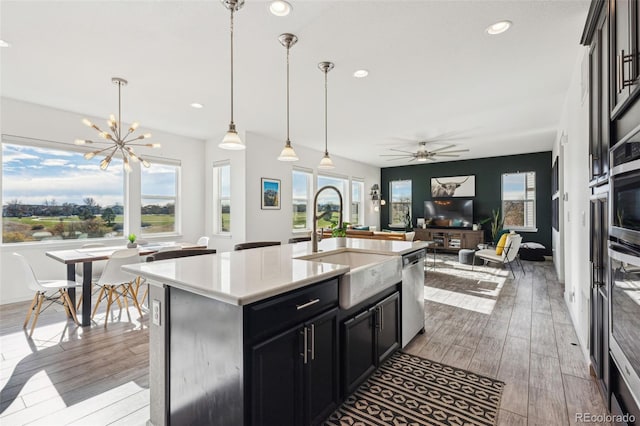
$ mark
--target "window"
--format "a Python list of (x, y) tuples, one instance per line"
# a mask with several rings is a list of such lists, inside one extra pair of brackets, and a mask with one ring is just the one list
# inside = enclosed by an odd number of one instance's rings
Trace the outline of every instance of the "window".
[(390, 206), (390, 220), (391, 224), (404, 227), (407, 226), (407, 216), (411, 216), (412, 196), (412, 180), (402, 180), (400, 181), (390, 181), (390, 197), (391, 201)]
[[(323, 228), (331, 227), (332, 223), (337, 223), (339, 219), (339, 198), (335, 191), (327, 190), (322, 192), (318, 198), (318, 212), (325, 212), (318, 220), (317, 225), (318, 228)], [(318, 175), (318, 189), (330, 185), (336, 187), (342, 196), (343, 202), (343, 221), (346, 221), (345, 208), (349, 200), (345, 196), (348, 185), (348, 180), (344, 178), (322, 175)]]
[(141, 167), (141, 234), (173, 233), (179, 230), (176, 224), (176, 210), (179, 166), (175, 165), (163, 164), (155, 160), (150, 168)]
[(35, 146), (2, 142), (2, 195), (3, 243), (15, 243), (51, 240), (118, 237), (123, 235), (124, 174), (121, 161), (115, 158), (106, 171), (100, 170), (98, 163), (85, 160), (82, 153), (65, 149), (55, 145)]
[(524, 172), (522, 173), (511, 173), (502, 175), (502, 216), (504, 220), (503, 226), (505, 229), (532, 230), (536, 229), (535, 216), (535, 172)]
[(293, 169), (292, 174), (292, 193), (293, 215), (293, 220), (292, 227), (293, 231), (303, 231), (311, 229), (312, 191), (312, 173), (301, 170)]
[(231, 165), (227, 162), (222, 163), (218, 163), (214, 165), (214, 186), (214, 233), (230, 233), (231, 229), (231, 199), (230, 186), (231, 182), (230, 169)]
[(363, 209), (364, 201), (364, 182), (361, 180), (353, 179), (351, 187), (351, 208), (350, 223), (355, 224), (353, 225), (360, 224), (360, 225), (364, 224), (364, 213)]

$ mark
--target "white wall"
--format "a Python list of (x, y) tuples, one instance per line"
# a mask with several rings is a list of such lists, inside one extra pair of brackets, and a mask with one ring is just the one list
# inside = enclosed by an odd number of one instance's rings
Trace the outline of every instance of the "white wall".
[[(564, 201), (564, 213), (562, 218), (564, 235), (564, 257), (565, 299), (586, 360), (588, 359), (590, 286), (589, 263), (589, 204), (590, 190), (588, 186), (589, 113), (588, 96), (581, 89), (581, 78), (588, 79), (587, 74), (581, 71), (589, 51), (585, 48), (581, 48), (575, 63), (571, 81), (561, 118), (558, 134), (567, 134), (567, 142), (561, 148), (557, 145), (556, 150), (562, 151), (562, 179), (568, 199)], [(584, 82), (588, 86), (588, 80)]]
[[(293, 210), (292, 195), (292, 171), (294, 166), (314, 170), (314, 195), (317, 188), (317, 167), (324, 152), (292, 144), (299, 158), (296, 162), (281, 162), (276, 159), (285, 144), (282, 140), (276, 141), (255, 133), (247, 132), (246, 181), (246, 235), (247, 241), (265, 240), (278, 240), (286, 243), (290, 237), (295, 236), (292, 231)], [(359, 178), (364, 180), (364, 208), (365, 216), (364, 224), (379, 226), (379, 213), (374, 211), (368, 195), (370, 187), (375, 183), (380, 184), (380, 168), (344, 158), (332, 155), (332, 159), (336, 167), (325, 174), (351, 178)], [(261, 178), (281, 179), (282, 196), (281, 200), (282, 208), (278, 210), (261, 210)], [(350, 197), (346, 196), (344, 202), (348, 202)]]
[[(153, 157), (174, 159), (181, 162), (182, 168), (179, 191), (180, 197), (180, 212), (182, 219), (181, 235), (167, 237), (174, 240), (195, 241), (204, 233), (205, 191), (206, 187), (203, 183), (205, 172), (205, 165), (202, 160), (205, 156), (205, 145), (203, 141), (146, 128), (141, 122), (141, 130), (153, 132), (153, 140), (162, 143), (162, 149), (152, 151), (154, 157), (147, 156), (153, 164)], [(0, 130), (3, 134), (68, 143), (72, 146), (75, 139), (95, 135), (86, 133), (88, 129), (79, 121), (85, 116), (78, 114), (2, 97), (1, 102)], [(39, 278), (65, 279), (66, 275), (65, 266), (45, 256), (44, 251), (79, 247), (83, 242), (66, 240), (32, 243), (3, 244), (0, 248), (0, 304), (30, 299), (34, 296), (19, 283), (13, 282), (10, 278), (16, 274), (4, 265), (6, 256), (14, 251), (25, 255)], [(139, 178), (132, 172), (132, 181), (129, 189), (134, 193), (139, 193)], [(98, 123), (104, 122), (105, 117), (87, 117)], [(104, 241), (109, 244), (124, 244), (124, 238), (116, 241)], [(133, 201), (139, 205), (139, 198)], [(131, 231), (136, 232), (135, 226)]]

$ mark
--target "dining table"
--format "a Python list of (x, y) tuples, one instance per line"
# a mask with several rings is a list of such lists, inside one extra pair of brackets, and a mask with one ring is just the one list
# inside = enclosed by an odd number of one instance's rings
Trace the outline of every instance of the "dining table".
[[(91, 326), (91, 306), (92, 265), (94, 261), (107, 260), (115, 251), (119, 250), (126, 249), (126, 245), (120, 246), (110, 246), (46, 251), (45, 255), (62, 263), (67, 266), (67, 280), (72, 281), (76, 281), (76, 264), (83, 263), (82, 300), (81, 326)], [(144, 256), (152, 254), (162, 250), (175, 250), (195, 248), (206, 248), (197, 244), (182, 242), (159, 242), (140, 245), (137, 247), (140, 256)], [(76, 305), (76, 295), (75, 288), (68, 288), (68, 294), (74, 307)]]

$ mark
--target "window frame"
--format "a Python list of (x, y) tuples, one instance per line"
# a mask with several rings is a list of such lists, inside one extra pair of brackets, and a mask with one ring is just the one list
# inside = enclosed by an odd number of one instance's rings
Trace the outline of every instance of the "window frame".
[[(221, 161), (213, 162), (213, 212), (212, 216), (213, 220), (213, 235), (226, 236), (230, 237), (232, 232), (231, 187), (231, 160), (225, 160)], [(230, 210), (229, 215), (229, 230), (227, 231), (223, 230), (221, 221), (217, 220), (222, 216), (222, 201), (228, 201)], [(221, 172), (223, 167), (229, 167), (229, 197), (224, 197), (221, 195), (222, 191), (221, 187), (222, 181)]]
[[(389, 227), (406, 227), (405, 221), (399, 222), (393, 222), (393, 207), (395, 204), (408, 205), (410, 216), (412, 212), (412, 208), (413, 196), (412, 198), (413, 183), (411, 179), (398, 179), (389, 181), (389, 209), (388, 213), (389, 217)], [(393, 184), (396, 182), (409, 182), (410, 189), (409, 194), (409, 199), (408, 203), (401, 203), (393, 201)]]
[[(129, 206), (127, 192), (130, 185), (130, 174), (122, 170), (123, 180), (121, 205), (123, 209), (123, 222), (122, 235), (110, 237), (98, 237), (82, 239), (78, 238), (14, 242), (5, 242), (3, 236), (0, 236), (0, 247), (4, 246), (11, 247), (46, 246), (67, 245), (71, 243), (86, 242), (107, 242), (117, 240), (122, 238), (128, 234), (131, 228)], [(39, 149), (54, 150), (79, 154), (84, 154), (93, 150), (88, 147), (84, 147), (61, 142), (13, 135), (2, 134), (0, 137), (0, 148), (5, 144)], [(2, 161), (0, 161), (0, 216), (3, 217), (4, 207), (3, 189), (5, 185), (4, 182), (4, 169)], [(122, 158), (117, 152), (113, 157), (114, 159), (121, 160)], [(110, 167), (118, 167), (122, 169), (121, 165), (116, 165), (112, 163)], [(0, 159), (3, 159), (2, 149), (0, 149)]]
[[(353, 177), (351, 180), (350, 207), (350, 212), (349, 221), (354, 225), (365, 225), (364, 218), (364, 192), (365, 190), (364, 179), (360, 178)], [(358, 218), (357, 223), (352, 223), (354, 211), (353, 213), (353, 205), (357, 203), (359, 205), (358, 212)], [(358, 200), (354, 200), (354, 185), (358, 185), (360, 190), (360, 196)]]
[[(342, 199), (342, 212), (343, 222), (345, 222), (345, 218), (349, 218), (350, 192), (350, 181), (348, 176), (323, 172), (318, 172), (315, 180), (316, 190), (315, 192), (319, 191), (321, 188), (319, 184), (319, 180), (321, 177), (325, 178), (334, 179), (338, 179), (344, 181), (344, 187), (341, 193)], [(346, 190), (347, 194), (344, 194)]]
[[(313, 170), (297, 167), (293, 167), (291, 172), (292, 180), (291, 190), (292, 208), (292, 218), (291, 222), (292, 226), (292, 233), (307, 233), (312, 230), (313, 224), (313, 212), (314, 180), (314, 175)], [(295, 173), (305, 174), (307, 178), (307, 195), (306, 199), (294, 196), (293, 179), (294, 172)], [(304, 228), (294, 228), (293, 225), (294, 213), (293, 208), (296, 204), (296, 200), (303, 200), (306, 205), (306, 219)]]
[[(153, 158), (152, 168), (154, 163), (155, 164), (174, 167), (176, 168), (175, 191), (175, 196), (167, 196), (144, 194), (142, 191), (143, 167), (139, 167), (140, 171), (139, 175), (140, 179), (140, 235), (149, 238), (181, 234), (182, 226), (181, 221), (180, 184), (182, 169), (180, 161), (165, 159), (159, 159)], [(142, 212), (143, 200), (145, 199), (162, 200), (174, 200), (174, 230), (166, 232), (146, 233), (142, 233)]]
[[(533, 224), (530, 226), (526, 226), (526, 207), (524, 214), (525, 225), (521, 226), (502, 225), (508, 229), (521, 232), (538, 232), (536, 211), (537, 209), (537, 174), (535, 171), (529, 170), (531, 171), (502, 173), (501, 178), (501, 211), (503, 223), (504, 223), (505, 213), (505, 201), (515, 201), (513, 200), (505, 200), (504, 195), (504, 182), (505, 176), (516, 175), (525, 175), (525, 184), (523, 204), (525, 206), (529, 203), (531, 203), (532, 218)], [(533, 174), (533, 199), (528, 199), (527, 178), (527, 174)]]

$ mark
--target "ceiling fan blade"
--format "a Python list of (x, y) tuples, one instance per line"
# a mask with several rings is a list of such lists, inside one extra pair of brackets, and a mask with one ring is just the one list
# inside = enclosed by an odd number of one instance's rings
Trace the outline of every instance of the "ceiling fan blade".
[(431, 150), (428, 152), (435, 153), (446, 150), (455, 146), (456, 145), (450, 144), (452, 145), (447, 145), (447, 146), (432, 150)]
[(399, 157), (412, 157), (412, 155), (402, 154), (381, 154), (378, 156), (382, 156)]
[(409, 154), (413, 154), (413, 152), (411, 151), (407, 151), (398, 149), (390, 148), (389, 150), (397, 152), (401, 152)]
[[(455, 150), (440, 152), (438, 154), (458, 153), (463, 152), (469, 152), (469, 149), (463, 149), (459, 150)], [(436, 151), (431, 151), (434, 152)]]
[(433, 157), (459, 157), (459, 155), (453, 154), (438, 154)]
[[(386, 159), (386, 161), (392, 161), (403, 160), (404, 158), (388, 158), (390, 159)], [(406, 158), (410, 158), (408, 157), (407, 157)]]

